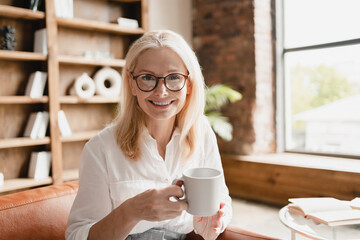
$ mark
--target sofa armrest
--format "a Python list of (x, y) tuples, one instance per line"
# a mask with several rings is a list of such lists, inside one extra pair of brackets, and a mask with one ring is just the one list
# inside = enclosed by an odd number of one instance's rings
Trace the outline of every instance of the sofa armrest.
[[(241, 229), (237, 227), (233, 226), (228, 226), (225, 230), (217, 239), (220, 240), (280, 240), (280, 239), (269, 237), (255, 233)], [(199, 235), (198, 235), (193, 232), (192, 232), (187, 236), (186, 240), (203, 240), (203, 238)]]
[(65, 233), (68, 216), (78, 189), (78, 185), (77, 181), (43, 187), (6, 195), (0, 197), (0, 240), (11, 239), (25, 240), (58, 239), (65, 239)]

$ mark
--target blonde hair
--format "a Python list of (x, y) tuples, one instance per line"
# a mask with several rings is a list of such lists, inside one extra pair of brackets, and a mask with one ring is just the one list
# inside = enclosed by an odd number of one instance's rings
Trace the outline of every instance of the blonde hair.
[(191, 89), (184, 106), (177, 116), (176, 123), (180, 130), (180, 148), (182, 152), (182, 157), (186, 159), (190, 158), (199, 147), (199, 137), (201, 129), (200, 120), (204, 112), (205, 99), (204, 86), (205, 88), (204, 80), (199, 63), (195, 54), (188, 44), (180, 35), (168, 30), (154, 31), (146, 33), (132, 44), (125, 58), (126, 62), (122, 72), (122, 84), (120, 97), (119, 110), (118, 114), (113, 123), (116, 129), (116, 139), (117, 143), (127, 157), (133, 160), (139, 159), (140, 155), (141, 134), (145, 125), (145, 114), (138, 104), (136, 97), (132, 95), (129, 83), (130, 74), (134, 70), (137, 63), (137, 59), (141, 53), (148, 49), (157, 49), (165, 47), (172, 50), (181, 58), (189, 73), (189, 80), (191, 85)]

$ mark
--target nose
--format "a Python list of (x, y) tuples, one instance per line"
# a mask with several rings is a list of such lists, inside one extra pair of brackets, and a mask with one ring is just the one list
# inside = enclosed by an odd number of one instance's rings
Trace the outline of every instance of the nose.
[(159, 80), (157, 87), (156, 85), (155, 91), (154, 89), (156, 95), (163, 96), (168, 94), (168, 89), (166, 88), (164, 78), (159, 78), (159, 79), (158, 82)]

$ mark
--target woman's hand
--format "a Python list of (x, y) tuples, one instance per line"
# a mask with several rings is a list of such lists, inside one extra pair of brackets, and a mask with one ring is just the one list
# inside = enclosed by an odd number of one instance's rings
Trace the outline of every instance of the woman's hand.
[(181, 215), (182, 211), (187, 209), (188, 205), (185, 201), (171, 201), (170, 198), (175, 197), (179, 198), (183, 197), (184, 193), (180, 186), (176, 185), (172, 185), (162, 189), (151, 189), (137, 195), (129, 200), (129, 205), (132, 209), (132, 213), (139, 220), (156, 221), (160, 221), (174, 218)]
[(194, 221), (194, 227), (197, 233), (198, 234), (202, 236), (205, 240), (215, 240), (218, 236), (222, 227), (221, 217), (225, 214), (222, 210), (225, 205), (225, 203), (220, 203), (220, 207), (219, 211), (215, 215), (207, 217), (200, 217), (194, 216), (193, 223)]

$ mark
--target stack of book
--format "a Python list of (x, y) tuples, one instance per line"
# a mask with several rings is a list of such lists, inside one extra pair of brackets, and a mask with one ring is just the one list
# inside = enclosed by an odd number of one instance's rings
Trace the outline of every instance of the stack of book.
[(30, 165), (28, 171), (28, 176), (29, 178), (33, 178), (36, 180), (40, 180), (49, 177), (49, 175), (51, 164), (51, 152), (45, 151), (41, 151), (43, 152), (32, 152), (31, 154)]
[(48, 126), (49, 120), (49, 114), (46, 110), (42, 112), (35, 112), (31, 113), (25, 128), (24, 135), (24, 137), (29, 137), (32, 139), (40, 138), (44, 138), (46, 135), (46, 131)]
[(28, 81), (25, 92), (25, 96), (29, 96), (32, 98), (40, 98), (43, 96), (46, 83), (47, 79), (47, 74), (46, 72), (36, 71), (31, 74)]
[(330, 197), (320, 197), (318, 198), (293, 198), (289, 199), (290, 203), (288, 206), (290, 212), (304, 217), (312, 220), (317, 223), (321, 223), (330, 226), (335, 226), (355, 224), (360, 224), (360, 198), (356, 198), (350, 201), (345, 201)]
[(58, 113), (58, 126), (62, 136), (64, 137), (71, 136), (72, 134), (72, 132), (66, 117), (64, 111), (62, 110), (61, 109)]

